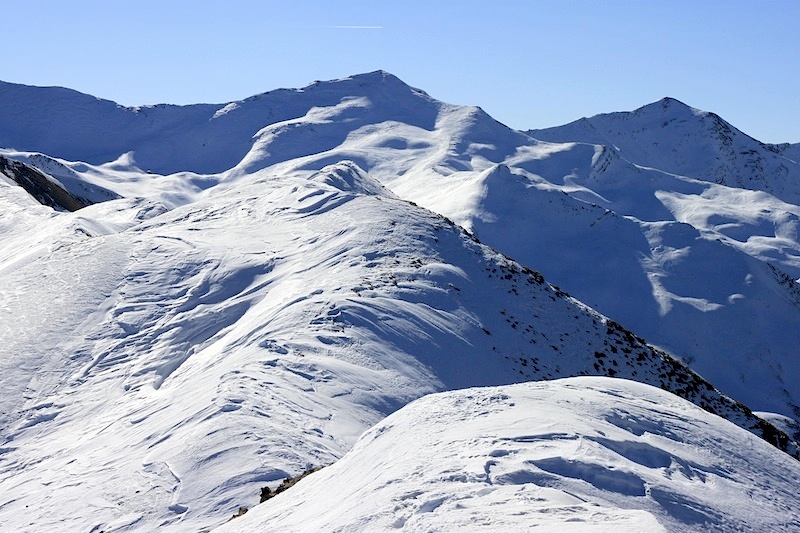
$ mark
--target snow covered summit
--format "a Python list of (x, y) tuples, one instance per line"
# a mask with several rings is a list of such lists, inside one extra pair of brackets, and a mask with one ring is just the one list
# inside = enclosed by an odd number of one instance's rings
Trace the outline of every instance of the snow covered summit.
[(265, 126), (287, 122), (306, 116), (312, 109), (334, 106), (359, 95), (369, 94), (371, 109), (385, 120), (390, 118), (405, 122), (418, 122), (423, 126), (432, 124), (434, 103), (424, 106), (429, 99), (388, 73), (379, 71), (330, 82), (316, 82), (302, 89), (280, 89), (227, 104), (203, 104), (180, 106), (163, 104), (137, 107), (128, 107), (63, 88), (43, 88), (0, 82), (0, 147), (38, 152), (68, 160), (96, 164), (111, 163), (130, 151), (138, 168), (160, 174), (170, 174), (182, 171), (212, 174), (230, 169), (242, 160), (249, 150), (254, 137)]
[(671, 173), (729, 186), (764, 191), (793, 204), (800, 202), (800, 162), (790, 149), (762, 143), (739, 130), (715, 114), (693, 108), (673, 98), (666, 98), (630, 112), (619, 112), (584, 118), (562, 126), (528, 131), (535, 138), (552, 142), (584, 142), (612, 147), (624, 158), (631, 162)]
[[(793, 353), (800, 340), (798, 207), (767, 193), (718, 184), (633, 163), (614, 147), (580, 142), (552, 143), (507, 128), (478, 108), (444, 104), (380, 71), (293, 89), (281, 89), (229, 104), (127, 108), (68, 90), (0, 84), (0, 156), (91, 204), (72, 213), (44, 205), (5, 173), (0, 183), (0, 460), (0, 526), (12, 530), (195, 531), (220, 525), (239, 508), (255, 505), (261, 488), (344, 456), (364, 431), (418, 397), (438, 391), (588, 375), (633, 379), (671, 392), (797, 456), (797, 443), (765, 419), (790, 431), (798, 415), (800, 368)], [(655, 512), (653, 519), (670, 526), (669, 516)]]

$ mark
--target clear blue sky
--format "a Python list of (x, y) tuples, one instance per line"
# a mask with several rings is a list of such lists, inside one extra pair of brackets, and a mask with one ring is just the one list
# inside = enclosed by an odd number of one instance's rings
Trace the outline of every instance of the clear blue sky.
[(451, 103), (479, 105), (500, 121), (519, 129), (553, 126), (597, 113), (632, 109), (670, 95), (694, 107), (715, 112), (745, 132), (765, 142), (800, 142), (800, 0), (671, 0), (558, 0), (427, 1), (245, 0), (49, 0), (0, 1), (2, 17), (0, 79), (16, 83), (64, 86), (129, 105), (164, 103), (227, 102), (281, 87), (300, 87), (312, 82), (383, 68), (437, 98)]

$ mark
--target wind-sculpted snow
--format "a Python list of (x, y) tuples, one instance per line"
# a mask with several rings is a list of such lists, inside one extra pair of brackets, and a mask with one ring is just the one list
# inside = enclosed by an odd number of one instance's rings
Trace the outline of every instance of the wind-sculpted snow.
[[(268, 146), (255, 145), (245, 162), (257, 169), (256, 161), (276, 162), (275, 169), (317, 169), (346, 157), (354, 161), (398, 195), (440, 213), (476, 234), (481, 241), (539, 271), (574, 296), (691, 364), (725, 391), (756, 408), (796, 417), (800, 411), (800, 362), (793, 355), (800, 340), (800, 309), (794, 281), (800, 276), (799, 208), (765, 193), (729, 187), (637, 166), (624, 159), (615, 150), (594, 145), (540, 143), (504, 127), (477, 109), (444, 106), (433, 131), (396, 122), (365, 126), (346, 118), (336, 119), (338, 108), (326, 116), (344, 128), (355, 127), (339, 147), (315, 149), (314, 138), (296, 129), (284, 134), (307, 155), (287, 161), (275, 160)], [(279, 143), (279, 137), (270, 137), (270, 144)]]
[[(241, 505), (251, 505), (262, 487), (313, 465), (328, 464), (344, 454), (363, 430), (415, 398), (439, 390), (586, 374), (630, 377), (672, 390), (795, 453), (785, 437), (674, 360), (652, 349), (627, 331), (549, 286), (539, 274), (489, 250), (447, 220), (396, 198), (350, 162), (319, 171), (300, 171), (279, 177), (264, 171), (215, 190), (208, 198), (159, 214), (139, 205), (117, 206), (138, 213), (124, 222), (112, 202), (82, 210), (100, 219), (116, 216), (118, 232), (106, 235), (84, 231), (56, 251), (44, 245), (25, 259), (24, 268), (9, 268), (2, 279), (20, 292), (3, 308), (5, 325), (23, 309), (34, 309), (39, 322), (10, 328), (2, 345), (16, 363), (4, 369), (4, 384), (25, 387), (20, 403), (5, 406), (4, 450), (0, 473), (5, 495), (0, 505), (0, 522), (13, 529), (194, 530), (221, 523)], [(74, 222), (75, 214), (56, 217), (64, 226)], [(49, 509), (36, 515), (23, 509)]]
[[(416, 398), (441, 390), (587, 375), (621, 376), (668, 390), (798, 456), (796, 443), (749, 410), (756, 409), (792, 433), (798, 410), (800, 292), (794, 279), (800, 276), (799, 208), (764, 192), (733, 188), (633, 164), (612, 148), (591, 144), (542, 142), (504, 127), (478, 108), (443, 104), (382, 71), (293, 90), (280, 90), (225, 105), (123, 107), (66, 90), (0, 85), (0, 155), (31, 166), (73, 195), (96, 203), (71, 214), (44, 207), (11, 180), (0, 177), (0, 481), (0, 530), (195, 531), (221, 524), (242, 506), (252, 506), (263, 487), (342, 457), (363, 431)], [(647, 486), (637, 478), (549, 458), (537, 466), (555, 476), (578, 477), (633, 497)], [(625, 453), (659, 469), (665, 457), (633, 444)], [(676, 509), (688, 495), (649, 496)], [(601, 315), (546, 282), (545, 277), (605, 315)], [(653, 348), (626, 327), (675, 355)]]
[(382, 531), (396, 528), (417, 531), (522, 531), (538, 528), (563, 531), (793, 531), (800, 528), (800, 504), (796, 496), (800, 464), (729, 423), (667, 393), (645, 385), (618, 379), (584, 377), (492, 388), (475, 388), (426, 396), (372, 427), (340, 461), (302, 480), (289, 491), (263, 503), (216, 531)]

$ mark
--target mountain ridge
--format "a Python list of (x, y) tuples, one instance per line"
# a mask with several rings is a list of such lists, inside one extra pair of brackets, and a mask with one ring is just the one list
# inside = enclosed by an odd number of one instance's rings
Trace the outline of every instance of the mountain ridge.
[[(99, 202), (69, 214), (39, 205), (19, 187), (0, 179), (0, 414), (3, 439), (0, 478), (9, 491), (0, 500), (0, 524), (18, 531), (65, 528), (113, 531), (196, 530), (215, 526), (258, 495), (260, 488), (342, 457), (364, 431), (416, 398), (444, 390), (591, 375), (635, 379), (680, 395), (797, 456), (797, 444), (769, 422), (792, 425), (768, 412), (798, 417), (797, 364), (790, 355), (798, 342), (800, 299), (794, 276), (800, 269), (800, 208), (766, 193), (716, 184), (632, 163), (613, 147), (583, 142), (552, 143), (509, 129), (478, 108), (440, 103), (382, 70), (293, 90), (277, 90), (234, 103), (193, 109), (142, 107), (139, 116), (157, 125), (107, 140), (106, 149), (90, 145), (98, 134), (51, 116), (53, 136), (72, 134), (73, 145), (92, 157), (92, 162), (39, 152), (34, 145), (5, 146), (10, 126), (0, 118), (0, 156), (38, 168), (72, 192), (83, 191)], [(203, 138), (216, 154), (186, 164)], [(133, 111), (122, 110), (106, 129), (114, 133)], [(646, 504), (670, 507), (671, 500), (645, 493)], [(50, 109), (69, 108), (73, 93), (50, 104)], [(168, 131), (183, 120), (197, 129)], [(621, 455), (642, 460), (635, 446)], [(711, 434), (725, 425), (708, 423)]]
[[(58, 88), (41, 88), (0, 82), (0, 114), (6, 117), (0, 129), (0, 146), (25, 151), (42, 152), (52, 156), (95, 164), (108, 163), (131, 151), (137, 152), (137, 162), (142, 169), (164, 174), (189, 171), (211, 174), (228, 170), (241, 160), (247, 152), (251, 137), (266, 125), (302, 117), (314, 105), (330, 105), (348, 94), (351, 86), (369, 86), (373, 88), (388, 85), (393, 88), (393, 98), (400, 91), (413, 92), (420, 100), (429, 99), (427, 95), (406, 85), (397, 78), (383, 71), (376, 72), (325, 82), (314, 82), (301, 89), (278, 89), (240, 100), (221, 104), (157, 105), (128, 107), (68, 89)], [(66, 124), (81, 131), (81, 135), (63, 135), (51, 127), (53, 123)]]
[[(782, 358), (792, 339), (773, 332), (792, 331), (797, 315), (781, 273), (800, 278), (800, 208), (740, 189), (711, 185), (629, 162), (612, 147), (582, 143), (555, 144), (536, 140), (502, 125), (476, 107), (455, 106), (436, 101), (384, 71), (313, 84), (303, 89), (274, 91), (248, 99), (268, 111), (276, 107), (270, 95), (292, 104), (251, 136), (264, 116), (255, 114), (245, 129), (248, 141), (235, 141), (238, 152), (229, 152), (228, 171), (210, 175), (184, 171), (168, 175), (143, 173), (142, 154), (123, 146), (116, 160), (97, 165), (64, 161), (45, 164), (63, 184), (90, 183), (92, 188), (127, 197), (148, 196), (169, 209), (212, 194), (216, 187), (233, 187), (238, 179), (264, 168), (280, 172), (316, 170), (343, 160), (352, 161), (395, 194), (448, 217), (500, 251), (544, 272), (546, 276), (601, 312), (618, 320), (674, 354), (699, 366), (701, 372), (757, 408), (796, 417), (800, 409), (799, 395), (781, 381), (800, 370)], [(672, 273), (701, 266), (706, 271), (711, 260), (695, 253), (700, 250), (736, 267), (734, 276), (722, 277), (711, 291)], [(776, 293), (776, 310), (753, 329), (751, 318), (768, 291)], [(684, 118), (697, 113), (675, 99), (666, 99), (639, 110), (668, 108)], [(750, 368), (741, 374), (738, 365), (719, 367), (715, 353), (735, 353), (737, 362)], [(761, 389), (751, 377), (764, 373), (757, 367), (775, 368), (775, 376), (763, 376), (777, 387)], [(26, 152), (6, 151), (6, 156), (41, 164), (43, 157)], [(229, 104), (216, 109), (217, 120), (239, 118)], [(727, 345), (717, 347), (706, 331), (721, 331)], [(627, 305), (621, 295), (634, 290), (636, 306)], [(491, 174), (491, 168), (509, 168), (503, 176)], [(173, 159), (174, 146), (160, 154)], [(178, 152), (185, 157), (196, 158), (196, 151)], [(593, 235), (588, 246), (583, 243), (584, 235)], [(748, 255), (769, 266), (749, 262)]]
[[(598, 145), (543, 143), (507, 128), (476, 108), (454, 106), (436, 101), (385, 72), (379, 71), (328, 82), (316, 82), (303, 89), (271, 91), (245, 100), (261, 102), (276, 94), (285, 102), (303, 99), (282, 114), (298, 117), (261, 126), (228, 163), (244, 157), (223, 174), (210, 175), (182, 172), (167, 176), (142, 173), (141, 153), (127, 152), (114, 162), (91, 167), (66, 162), (67, 170), (121, 196), (149, 195), (169, 208), (212, 193), (213, 188), (263, 168), (317, 170), (342, 160), (351, 160), (393, 192), (456, 221), (495, 248), (543, 271), (546, 276), (595, 308), (634, 329), (672, 353), (700, 365), (700, 371), (758, 408), (797, 417), (800, 401), (783, 383), (776, 391), (737, 385), (762, 372), (754, 367), (740, 376), (733, 366), (721, 371), (714, 358), (702, 355), (716, 350), (735, 353), (740, 364), (748, 364), (752, 350), (770, 359), (766, 367), (786, 367), (786, 361), (773, 362), (791, 341), (776, 337), (771, 331), (791, 331), (796, 310), (784, 306), (750, 334), (750, 317), (764, 290), (784, 292), (780, 275), (765, 274), (759, 265), (754, 271), (744, 253), (770, 265), (772, 270), (800, 278), (799, 210), (766, 197), (757, 198), (742, 189), (722, 189), (630, 163), (614, 149)], [(685, 252), (711, 246), (721, 261), (739, 265), (740, 276), (719, 280), (723, 284), (712, 291), (677, 280), (666, 265), (688, 264), (695, 260)], [(668, 99), (640, 108), (639, 114), (650, 115), (649, 109), (665, 108), (685, 118), (699, 113), (676, 100)], [(736, 339), (724, 348), (715, 348), (704, 332), (711, 330), (729, 331), (722, 338), (750, 335), (750, 339)], [(696, 229), (693, 246), (685, 231), (667, 231), (662, 222), (688, 224)], [(498, 164), (513, 170), (504, 178), (497, 176), (488, 182), (480, 176)], [(593, 220), (558, 221), (558, 216), (596, 210)], [(633, 289), (643, 314), (618, 296)], [(229, 109), (220, 119), (233, 119), (240, 110), (226, 105), (214, 112)], [(587, 230), (600, 245), (579, 244)], [(730, 327), (715, 317), (729, 314), (736, 305)], [(605, 224), (605, 212), (621, 215), (614, 224)], [(7, 155), (31, 162), (31, 156), (16, 152)], [(746, 205), (754, 206), (732, 211), (723, 204)], [(532, 214), (526, 206), (532, 202), (543, 207)], [(537, 231), (528, 224), (551, 227), (547, 232)], [(250, 117), (260, 125), (263, 116)], [(61, 171), (55, 177), (67, 184)], [(276, 107), (267, 101), (263, 110)], [(612, 226), (625, 228), (619, 235)], [(760, 285), (754, 293), (752, 279)], [(791, 296), (777, 296), (782, 303)]]
[[(714, 113), (695, 109), (674, 98), (666, 97), (658, 101), (641, 107), (633, 111), (608, 113), (582, 118), (559, 127), (531, 130), (526, 132), (533, 137), (556, 142), (581, 141), (613, 147), (625, 158), (634, 163), (681, 175), (725, 185), (766, 191), (793, 204), (798, 204), (797, 184), (800, 180), (800, 168), (795, 160), (783, 156), (783, 152), (793, 153), (792, 144), (780, 150), (779, 145), (767, 145), (742, 132)], [(703, 132), (701, 136), (686, 128), (695, 127)], [(785, 181), (793, 183), (791, 187), (784, 186)], [(698, 143), (702, 143), (702, 149), (698, 150)]]
[[(26, 290), (19, 304), (8, 302), (12, 314), (30, 299), (76, 277), (92, 284), (69, 284), (59, 292), (75, 313), (50, 324), (63, 304), (57, 300), (39, 300), (40, 324), (30, 322), (24, 334), (3, 339), (5, 385), (26, 383), (23, 406), (2, 405), (8, 430), (0, 478), (18, 495), (0, 505), (0, 521), (21, 513), (24, 506), (52, 509), (35, 526), (186, 530), (211, 524), (266, 483), (338, 458), (363, 430), (416, 397), (439, 390), (587, 373), (632, 377), (673, 390), (798, 454), (793, 443), (675, 360), (648, 347), (634, 335), (548, 285), (540, 275), (484, 247), (444, 218), (391, 196), (350, 163), (322, 170), (281, 176), (280, 181), (264, 170), (216, 196), (167, 211), (144, 214), (107, 236), (82, 232), (52, 252), (44, 249), (5, 279)], [(82, 220), (107, 219), (106, 208), (130, 209), (115, 200), (80, 210)], [(75, 497), (88, 489), (100, 503), (83, 503), (80, 516), (74, 516)], [(25, 369), (36, 360), (25, 337), (57, 340), (37, 346), (41, 364)], [(112, 479), (114, 484), (93, 485), (96, 477)], [(94, 318), (86, 322), (80, 313), (96, 309)], [(82, 456), (86, 469), (71, 467)], [(38, 485), (43, 474), (50, 480), (44, 489)], [(5, 401), (19, 397), (5, 389)], [(55, 335), (59, 326), (74, 333)]]
[[(341, 461), (303, 479), (290, 492), (251, 508), (248, 513), (221, 527), (220, 531), (321, 528), (386, 530), (396, 528), (484, 531), (515, 530), (535, 527), (587, 531), (695, 531), (747, 529), (789, 531), (800, 523), (792, 482), (800, 475), (798, 466), (755, 439), (747, 451), (737, 446), (744, 435), (704, 413), (689, 414), (696, 406), (678, 402), (656, 389), (623, 380), (584, 377), (483, 389), (469, 389), (431, 395), (406, 406), (368, 431)], [(663, 423), (669, 428), (661, 439), (648, 438), (648, 429)], [(729, 475), (746, 471), (758, 482), (752, 486), (747, 479)], [(397, 446), (409, 452), (397, 461), (392, 451)], [(763, 470), (754, 458), (763, 454), (769, 467)], [(781, 487), (778, 498), (764, 487)], [(315, 508), (313, 516), (303, 511), (308, 505)], [(369, 468), (381, 463), (378, 472)]]

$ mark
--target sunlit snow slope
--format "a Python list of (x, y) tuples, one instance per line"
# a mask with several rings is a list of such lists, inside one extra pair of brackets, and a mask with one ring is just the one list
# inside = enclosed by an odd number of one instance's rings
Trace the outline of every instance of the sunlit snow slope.
[(366, 432), (344, 459), (300, 481), (293, 489), (258, 506), (218, 530), (222, 532), (257, 531), (384, 531), (396, 528), (417, 531), (626, 531), (792, 531), (800, 528), (800, 502), (796, 493), (800, 477), (800, 464), (733, 425), (663, 391), (637, 383), (617, 379), (584, 377), (492, 388), (472, 389), (430, 395), (405, 407)]
[[(775, 442), (777, 433), (678, 363), (648, 347), (631, 334), (547, 285), (541, 277), (480, 245), (445, 219), (398, 199), (348, 162), (319, 172), (257, 173), (185, 206), (165, 212), (146, 201), (117, 200), (63, 215), (31, 204), (4, 242), (12, 252), (3, 270), (2, 403), (4, 450), (0, 475), (4, 490), (0, 519), (10, 527), (120, 530), (158, 527), (182, 530), (213, 525), (257, 497), (260, 487), (313, 465), (328, 464), (344, 453), (363, 430), (412, 399), (439, 390), (586, 374), (605, 374), (638, 379), (678, 393)], [(27, 237), (33, 224), (38, 227), (39, 243)], [(25, 513), (30, 508), (48, 509), (47, 513)]]
[(740, 131), (716, 114), (692, 108), (673, 98), (665, 98), (634, 111), (603, 114), (581, 119), (559, 127), (527, 131), (535, 138), (552, 142), (583, 142), (612, 147), (624, 158), (634, 163), (676, 174), (735, 187), (764, 191), (795, 205), (800, 199), (800, 166), (796, 145), (771, 145), (762, 143)]
[[(435, 391), (582, 375), (622, 376), (669, 390), (796, 455), (796, 444), (749, 410), (755, 409), (787, 428), (798, 414), (800, 292), (793, 278), (800, 276), (796, 207), (765, 192), (740, 189), (638, 166), (607, 146), (541, 142), (501, 125), (478, 108), (447, 105), (381, 71), (291, 90), (278, 90), (231, 104), (127, 108), (65, 89), (0, 84), (0, 157), (27, 165), (90, 206), (71, 213), (42, 205), (3, 170), (0, 181), (0, 530), (195, 531), (221, 524), (240, 507), (255, 504), (261, 487), (340, 458), (366, 429), (414, 399)], [(676, 359), (646, 344), (629, 329), (691, 364), (702, 378)], [(604, 317), (546, 282), (539, 272), (602, 313)]]

